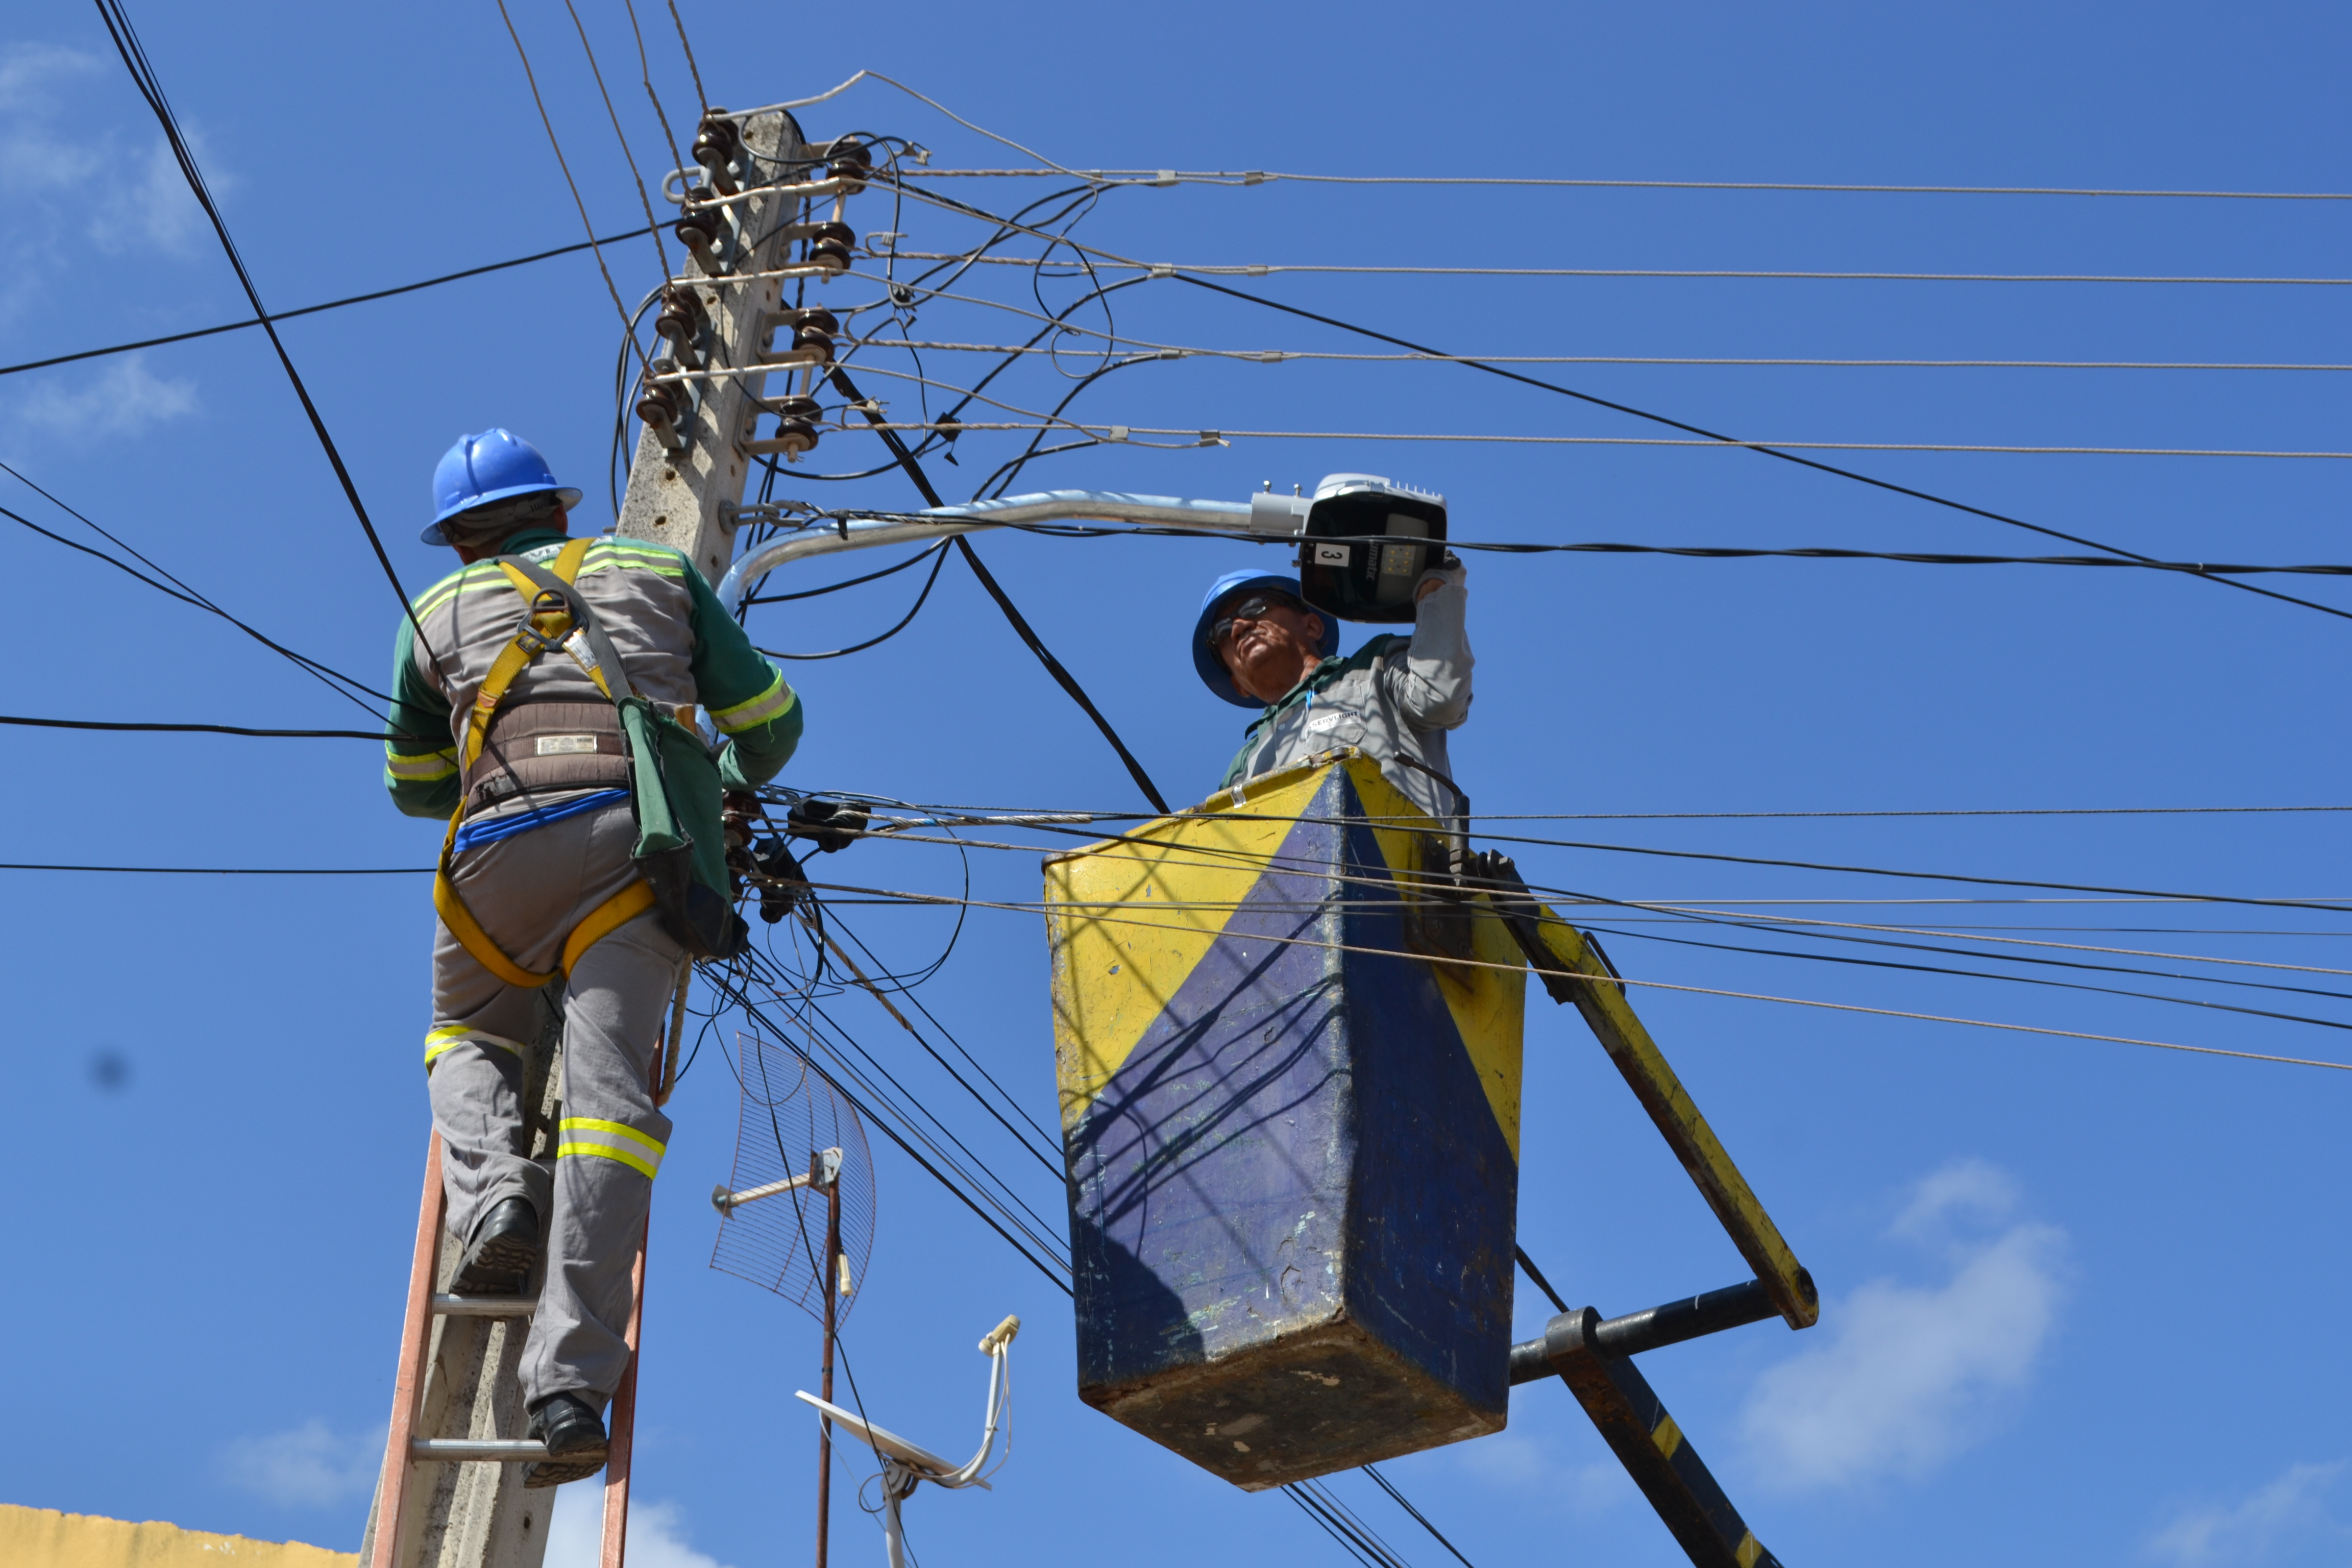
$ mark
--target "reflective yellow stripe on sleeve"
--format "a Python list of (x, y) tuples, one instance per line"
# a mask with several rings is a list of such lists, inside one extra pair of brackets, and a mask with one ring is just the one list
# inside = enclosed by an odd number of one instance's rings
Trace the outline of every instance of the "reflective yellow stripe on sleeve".
[(650, 1179), (656, 1176), (667, 1145), (641, 1131), (614, 1121), (585, 1118), (563, 1118), (559, 1124), (563, 1138), (556, 1152), (560, 1157), (586, 1156), (612, 1159), (635, 1169)]
[(779, 671), (771, 685), (758, 696), (746, 702), (730, 707), (711, 709), (709, 716), (715, 728), (724, 733), (736, 733), (771, 721), (788, 710), (797, 696)]
[(457, 773), (456, 748), (423, 754), (403, 754), (388, 749), (386, 754), (386, 773), (392, 778), (399, 782), (420, 783), (433, 782)]

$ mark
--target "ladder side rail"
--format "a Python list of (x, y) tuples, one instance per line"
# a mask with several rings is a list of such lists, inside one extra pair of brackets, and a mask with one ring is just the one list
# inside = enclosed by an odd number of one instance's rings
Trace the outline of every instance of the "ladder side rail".
[(604, 1500), (600, 1568), (624, 1568), (633, 1450), (635, 1405), (642, 1324), (646, 1254), (651, 1217), (648, 1214), (646, 1236), (641, 1240), (632, 1270), (632, 1305), (625, 1339), (629, 1352), (623, 1375), (611, 1405)]
[(427, 1342), (432, 1327), (432, 1305), (446, 1201), (443, 1181), (441, 1142), (437, 1132), (431, 1133), (384, 1458), (377, 1494), (371, 1568), (394, 1568), (405, 1560), (410, 1525), (407, 1489), (414, 1473), (410, 1446), (421, 1418), (425, 1383)]

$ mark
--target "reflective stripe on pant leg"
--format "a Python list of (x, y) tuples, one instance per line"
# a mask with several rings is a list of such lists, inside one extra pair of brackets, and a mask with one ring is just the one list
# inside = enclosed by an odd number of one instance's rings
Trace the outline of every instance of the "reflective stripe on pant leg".
[[(667, 1016), (682, 951), (649, 912), (622, 925), (582, 953), (568, 976), (565, 998), (563, 1103), (546, 1278), (520, 1370), (527, 1403), (568, 1391), (599, 1405), (613, 1394), (628, 1363), (623, 1336), (630, 1304), (629, 1277), (650, 1204), (652, 1181), (672, 1134), (670, 1119), (653, 1105), (646, 1079)], [(616, 831), (634, 829), (625, 813), (619, 813)]]
[(618, 1161), (649, 1178), (656, 1177), (667, 1143), (619, 1122), (593, 1119), (566, 1117), (560, 1123), (562, 1139), (557, 1151), (558, 1157), (598, 1157)]
[(425, 1064), (429, 1073), (436, 1059), (457, 1046), (469, 1042), (507, 1051), (520, 1059), (525, 1057), (527, 1048), (520, 1042), (467, 1026), (454, 1025), (437, 1027), (428, 1032), (425, 1044)]

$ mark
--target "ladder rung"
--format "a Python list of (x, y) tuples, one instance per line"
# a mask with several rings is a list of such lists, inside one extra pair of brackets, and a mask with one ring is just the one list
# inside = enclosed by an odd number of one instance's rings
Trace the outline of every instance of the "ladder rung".
[(524, 1297), (466, 1297), (446, 1294), (436, 1294), (432, 1297), (432, 1310), (436, 1315), (467, 1317), (530, 1317), (535, 1312), (536, 1299)]
[(415, 1439), (410, 1443), (410, 1456), (414, 1461), (465, 1462), (469, 1461), (523, 1462), (543, 1460), (549, 1457), (545, 1442), (520, 1439)]

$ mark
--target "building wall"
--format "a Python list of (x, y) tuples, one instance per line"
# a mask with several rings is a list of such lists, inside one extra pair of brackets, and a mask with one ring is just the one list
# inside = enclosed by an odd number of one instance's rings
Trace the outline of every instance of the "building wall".
[(277, 1543), (217, 1533), (184, 1530), (166, 1522), (132, 1522), (0, 1503), (0, 1563), (14, 1568), (354, 1568), (358, 1556), (297, 1542)]

